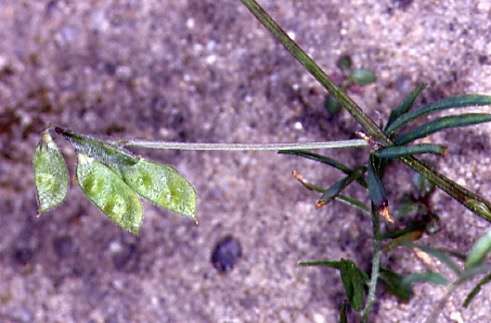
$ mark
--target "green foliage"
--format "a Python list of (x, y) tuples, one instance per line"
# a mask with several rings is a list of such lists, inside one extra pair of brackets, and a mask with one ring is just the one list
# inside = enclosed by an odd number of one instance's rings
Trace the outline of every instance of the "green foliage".
[(126, 230), (134, 234), (138, 234), (143, 217), (143, 210), (138, 196), (121, 178), (118, 174), (102, 163), (80, 152), (78, 155), (77, 176), (78, 182), (82, 190), (89, 199), (107, 216), (114, 222)]
[[(56, 132), (63, 135), (75, 148), (78, 154), (77, 176), (79, 184), (86, 196), (109, 218), (124, 229), (134, 234), (138, 234), (143, 218), (143, 212), (139, 197), (146, 198), (158, 206), (177, 214), (196, 219), (197, 203), (197, 196), (193, 186), (172, 167), (146, 160), (121, 148), (95, 138), (78, 134), (56, 126)], [(66, 195), (68, 188), (67, 171), (63, 157), (46, 130), (43, 134), (43, 139), (36, 149), (33, 162), (36, 187), (38, 195), (40, 213), (55, 207), (61, 203)]]
[(340, 56), (337, 61), (336, 64), (337, 67), (342, 71), (350, 72), (352, 68), (352, 60), (350, 55), (345, 54), (341, 56)]
[[(326, 156), (313, 153), (308, 151), (300, 150), (286, 150), (284, 151), (279, 151), (278, 154), (284, 154), (297, 156), (320, 162), (335, 168), (339, 170), (347, 175), (352, 175), (355, 171), (355, 170), (332, 158)], [(358, 177), (354, 179), (362, 186), (366, 188), (367, 184), (363, 177)]]
[(491, 114), (482, 114), (472, 113), (474, 114), (469, 114), (450, 116), (442, 117), (415, 128), (404, 133), (399, 136), (394, 140), (397, 145), (404, 145), (413, 141), (417, 139), (422, 138), (437, 132), (445, 129), (463, 127), (471, 125), (474, 125), (491, 121)]
[(167, 165), (159, 164), (142, 158), (134, 165), (121, 167), (121, 171), (123, 179), (128, 186), (141, 196), (151, 201), (162, 208), (167, 209), (177, 214), (193, 218), (196, 218), (197, 204), (197, 196), (193, 186), (173, 168)]
[(465, 262), (465, 268), (467, 269), (479, 266), (491, 250), (491, 229), (477, 241), (472, 248)]
[(388, 292), (395, 296), (402, 301), (406, 302), (410, 300), (413, 295), (413, 291), (410, 284), (404, 283), (404, 277), (401, 275), (387, 268), (381, 267), (380, 270), (380, 279), (384, 285)]
[(363, 309), (365, 294), (365, 286), (369, 279), (366, 273), (357, 267), (351, 260), (342, 259), (338, 261), (332, 260), (303, 261), (298, 264), (301, 266), (318, 266), (334, 268), (340, 271), (342, 282), (349, 302), (354, 310), (359, 311)]
[(409, 112), (417, 98), (419, 96), (426, 86), (426, 84), (418, 84), (414, 90), (406, 96), (398, 107), (393, 110), (392, 111), (387, 122), (385, 130), (386, 131), (388, 132), (388, 127), (397, 119), (408, 112)]
[(324, 192), (319, 200), (316, 205), (316, 207), (321, 207), (328, 203), (337, 196), (347, 187), (354, 181), (359, 178), (363, 175), (365, 171), (365, 167), (358, 167), (354, 172), (342, 179), (337, 182), (329, 188)]
[[(337, 76), (341, 79), (338, 82), (341, 89), (346, 92), (357, 86), (365, 86), (374, 83), (376, 80), (376, 76), (374, 72), (368, 69), (362, 68), (353, 68), (353, 64), (351, 56), (345, 54), (339, 57), (336, 63), (336, 65), (342, 74)], [(324, 108), (332, 115), (339, 113), (342, 109), (343, 105), (335, 96), (329, 94), (325, 96), (324, 104)]]
[(62, 156), (56, 144), (47, 130), (42, 133), (42, 137), (35, 151), (33, 161), (33, 166), (39, 213), (42, 214), (56, 207), (62, 203), (66, 196), (68, 191), (68, 173), (66, 165)]
[(429, 153), (446, 156), (447, 149), (445, 146), (433, 144), (418, 144), (411, 146), (395, 146), (384, 148), (377, 150), (374, 154), (377, 158), (384, 159), (394, 159), (407, 156)]
[(376, 77), (374, 73), (370, 70), (362, 68), (358, 69), (356, 69), (352, 71), (349, 77), (350, 81), (351, 79), (355, 84), (362, 85), (367, 85), (375, 82), (376, 81)]
[(491, 282), (491, 274), (488, 274), (480, 280), (467, 296), (465, 300), (464, 301), (463, 306), (467, 308), (475, 297), (480, 293), (482, 287), (490, 282)]
[(411, 112), (404, 113), (391, 122), (385, 131), (390, 134), (394, 133), (394, 131), (406, 125), (411, 121), (417, 118), (427, 115), (431, 113), (450, 109), (463, 108), (471, 106), (483, 106), (491, 104), (491, 96), (479, 95), (464, 95), (460, 96), (449, 97), (441, 100), (435, 103), (429, 104)]
[(388, 222), (392, 223), (393, 221), (389, 213), (388, 204), (388, 199), (387, 199), (380, 172), (381, 172), (378, 159), (373, 153), (369, 158), (367, 178), (369, 195), (371, 200), (372, 204), (378, 212), (384, 216)]

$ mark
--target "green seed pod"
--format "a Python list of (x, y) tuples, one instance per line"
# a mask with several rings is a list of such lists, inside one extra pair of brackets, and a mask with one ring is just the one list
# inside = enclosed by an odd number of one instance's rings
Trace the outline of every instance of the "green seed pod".
[(42, 214), (62, 203), (66, 196), (68, 191), (68, 171), (63, 157), (54, 141), (46, 129), (42, 134), (41, 140), (36, 148), (33, 160), (33, 166), (39, 213)]
[(124, 181), (137, 193), (157, 205), (180, 215), (191, 217), (196, 219), (197, 195), (193, 186), (173, 168), (167, 165), (160, 164), (146, 160), (141, 158), (134, 166), (123, 166), (120, 168)]
[(79, 153), (78, 155), (77, 176), (80, 187), (87, 197), (107, 216), (114, 222), (126, 230), (134, 234), (138, 234), (143, 217), (143, 210), (138, 195), (122, 180), (120, 176), (107, 166), (85, 154)]

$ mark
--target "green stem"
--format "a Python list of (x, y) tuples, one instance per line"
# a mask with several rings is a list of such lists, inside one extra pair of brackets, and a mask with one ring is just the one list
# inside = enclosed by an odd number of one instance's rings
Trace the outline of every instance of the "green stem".
[[(281, 43), (321, 84), (332, 95), (340, 102), (341, 102), (348, 112), (362, 125), (369, 135), (375, 139), (384, 147), (393, 146), (394, 144), (377, 125), (373, 120), (368, 117), (356, 103), (339, 88), (315, 62), (312, 58), (310, 58), (300, 46), (288, 36), (265, 10), (254, 0), (240, 0), (250, 11)], [(427, 166), (412, 156), (399, 158), (401, 161), (414, 170), (420, 173), (440, 188), (473, 212), (486, 220), (491, 222), (491, 202), (461, 186)]]
[(271, 143), (263, 144), (213, 143), (192, 143), (166, 142), (139, 140), (124, 140), (112, 142), (111, 143), (117, 146), (124, 147), (138, 147), (143, 148), (165, 150), (165, 149), (182, 150), (187, 150), (218, 151), (280, 151), (296, 149), (306, 149), (310, 150), (317, 149), (334, 149), (345, 148), (364, 147), (368, 146), (366, 140), (356, 139), (354, 140), (333, 141), (325, 142), (297, 143), (281, 143), (273, 144)]
[(368, 322), (369, 315), (374, 303), (376, 299), (376, 290), (380, 269), (380, 263), (382, 252), (380, 237), (380, 216), (378, 211), (376, 207), (372, 203), (372, 210), (371, 212), (372, 216), (373, 244), (373, 248), (372, 267), (368, 294), (365, 306), (362, 312), (362, 323)]

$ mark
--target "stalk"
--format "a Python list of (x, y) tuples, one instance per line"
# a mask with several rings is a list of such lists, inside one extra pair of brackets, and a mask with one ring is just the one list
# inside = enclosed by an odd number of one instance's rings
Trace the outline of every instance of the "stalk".
[(255, 144), (225, 143), (195, 143), (173, 142), (152, 141), (140, 140), (125, 140), (110, 142), (114, 145), (122, 147), (135, 147), (151, 149), (167, 150), (220, 151), (274, 151), (297, 150), (333, 149), (347, 148), (364, 147), (368, 146), (367, 141), (360, 139), (355, 139), (353, 140), (332, 141), (324, 142), (296, 143), (277, 143)]

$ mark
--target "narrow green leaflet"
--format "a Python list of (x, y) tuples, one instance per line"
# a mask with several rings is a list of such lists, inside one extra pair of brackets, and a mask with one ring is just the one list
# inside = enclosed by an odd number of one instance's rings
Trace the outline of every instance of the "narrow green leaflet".
[(80, 152), (78, 155), (77, 176), (80, 187), (87, 197), (107, 216), (114, 222), (126, 230), (134, 234), (138, 234), (143, 217), (143, 210), (138, 196), (121, 178), (116, 172), (102, 163)]
[(302, 266), (322, 266), (334, 268), (339, 270), (341, 274), (341, 279), (349, 301), (354, 310), (361, 311), (364, 305), (365, 291), (365, 286), (369, 279), (366, 273), (358, 268), (350, 259), (342, 259), (338, 261), (329, 260), (309, 261), (303, 261), (298, 264)]
[(403, 281), (404, 277), (397, 273), (387, 268), (381, 267), (379, 277), (383, 283), (388, 292), (389, 292), (398, 298), (403, 301), (409, 301), (412, 296), (413, 296), (413, 292), (411, 286), (404, 283)]
[(397, 145), (404, 145), (413, 141), (417, 139), (425, 137), (436, 132), (440, 131), (444, 129), (453, 128), (463, 127), (483, 123), (491, 121), (491, 114), (470, 113), (466, 114), (452, 116), (448, 116), (436, 119), (420, 126), (410, 130), (402, 134), (394, 140)]
[(418, 84), (416, 88), (410, 93), (408, 94), (397, 108), (392, 111), (389, 117), (387, 124), (385, 128), (387, 130), (390, 125), (398, 118), (402, 115), (406, 113), (411, 109), (414, 104), (415, 101), (420, 94), (426, 86), (426, 84)]
[(443, 285), (448, 285), (448, 280), (440, 274), (439, 273), (428, 271), (430, 272), (423, 272), (413, 273), (406, 276), (403, 280), (403, 284), (409, 286), (417, 282), (429, 282), (434, 284)]
[(368, 187), (370, 198), (374, 206), (379, 213), (390, 223), (394, 222), (389, 212), (388, 204), (388, 200), (386, 196), (382, 180), (379, 176), (376, 168), (377, 158), (372, 153), (369, 158), (367, 177)]
[(482, 287), (490, 282), (491, 282), (491, 274), (488, 274), (479, 281), (478, 283), (471, 291), (467, 296), (463, 304), (464, 307), (467, 308), (475, 297), (478, 295), (481, 290), (481, 286)]
[[(302, 150), (285, 150), (277, 152), (280, 154), (292, 155), (301, 157), (320, 162), (324, 164), (328, 165), (337, 169), (350, 176), (354, 171), (353, 169), (340, 162), (329, 157), (313, 153), (308, 151)], [(367, 184), (363, 178), (358, 178), (357, 181), (359, 184), (366, 188)]]
[(475, 267), (481, 264), (482, 262), (491, 250), (491, 230), (485, 234), (481, 237), (478, 240), (473, 246), (465, 262), (465, 267), (466, 269)]
[(422, 107), (416, 110), (406, 113), (402, 115), (391, 123), (386, 129), (386, 133), (392, 133), (399, 128), (405, 125), (409, 122), (417, 118), (428, 114), (437, 111), (454, 108), (463, 108), (471, 106), (478, 106), (491, 105), (491, 96), (479, 95), (463, 95), (459, 96), (449, 97), (435, 103), (428, 105)]
[(319, 208), (325, 205), (340, 194), (340, 193), (356, 179), (362, 177), (365, 171), (365, 167), (358, 167), (353, 173), (338, 181), (333, 185), (325, 191), (319, 200), (316, 204), (316, 207)]
[(33, 161), (33, 166), (39, 213), (42, 214), (62, 203), (66, 196), (68, 191), (68, 171), (63, 156), (47, 130), (42, 133), (42, 138), (35, 151)]
[(393, 146), (379, 149), (374, 153), (376, 157), (383, 159), (393, 159), (412, 155), (429, 153), (434, 154), (446, 156), (447, 150), (446, 146), (439, 145), (435, 144), (416, 144), (418, 145), (406, 146)]
[(173, 168), (167, 165), (155, 163), (141, 158), (134, 166), (121, 166), (121, 171), (123, 179), (134, 191), (143, 197), (151, 201), (158, 206), (184, 216), (190, 217), (196, 220), (197, 200), (197, 195), (193, 186)]
[(351, 206), (360, 210), (364, 213), (369, 215), (370, 213), (370, 209), (363, 202), (359, 200), (346, 195), (340, 194), (336, 197), (336, 200), (345, 204)]

